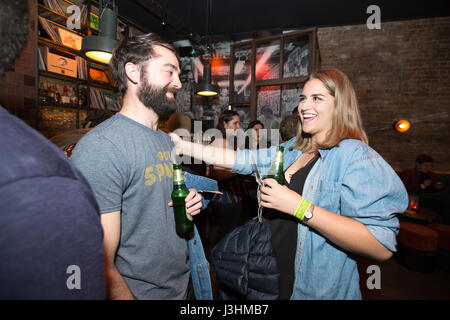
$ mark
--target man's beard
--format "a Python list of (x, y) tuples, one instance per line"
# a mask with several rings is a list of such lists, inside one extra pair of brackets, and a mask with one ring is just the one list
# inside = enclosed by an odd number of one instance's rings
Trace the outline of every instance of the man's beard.
[(155, 112), (161, 120), (167, 120), (171, 114), (175, 112), (177, 108), (177, 106), (175, 98), (168, 98), (165, 94), (169, 91), (175, 94), (176, 90), (175, 89), (171, 89), (166, 86), (162, 88), (157, 88), (149, 84), (148, 83), (145, 73), (141, 78), (141, 85), (137, 93), (139, 101), (145, 106)]

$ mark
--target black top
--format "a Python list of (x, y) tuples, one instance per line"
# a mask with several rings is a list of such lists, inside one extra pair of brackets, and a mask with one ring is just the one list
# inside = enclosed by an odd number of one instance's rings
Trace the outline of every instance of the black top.
[[(280, 273), (280, 300), (289, 300), (292, 294), (295, 277), (295, 257), (297, 245), (297, 229), (299, 221), (298, 219), (291, 215), (275, 211), (270, 214), (270, 227), (272, 236), (271, 239), (272, 246), (277, 262), (278, 269)], [(317, 155), (306, 165), (297, 171), (291, 178), (289, 185), (286, 181), (286, 185), (290, 189), (300, 194), (302, 194), (305, 181), (307, 176), (318, 158)]]

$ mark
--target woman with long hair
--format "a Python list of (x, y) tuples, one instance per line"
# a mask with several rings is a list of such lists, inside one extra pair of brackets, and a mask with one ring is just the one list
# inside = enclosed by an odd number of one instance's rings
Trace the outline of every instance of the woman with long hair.
[[(358, 270), (355, 256), (361, 255), (380, 261), (388, 260), (396, 249), (396, 235), (399, 229), (399, 222), (396, 214), (405, 210), (408, 204), (408, 197), (401, 180), (385, 160), (367, 144), (368, 140), (362, 124), (355, 92), (347, 76), (337, 69), (314, 71), (309, 77), (302, 91), (298, 108), (301, 121), (301, 126), (296, 138), (284, 143), (284, 164), (286, 185), (279, 185), (274, 179), (265, 179), (261, 192), (261, 206), (277, 210), (284, 216), (278, 215), (276, 224), (271, 222), (272, 242), (280, 274), (279, 299), (361, 299)], [(219, 164), (236, 172), (246, 174), (255, 173), (251, 162), (254, 157), (261, 176), (266, 176), (277, 148), (230, 151), (207, 147), (198, 150), (175, 136), (171, 136), (177, 149), (210, 163)]]
[(218, 123), (216, 129), (220, 131), (222, 137), (215, 137), (215, 138), (211, 145), (214, 146), (226, 148), (236, 150), (237, 146), (236, 137), (238, 128), (240, 130), (240, 117), (238, 113), (232, 110), (223, 110), (219, 116)]

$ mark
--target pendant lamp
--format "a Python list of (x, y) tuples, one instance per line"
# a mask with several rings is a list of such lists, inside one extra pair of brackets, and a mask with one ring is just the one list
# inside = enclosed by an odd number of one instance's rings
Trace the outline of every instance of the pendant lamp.
[(204, 63), (203, 72), (204, 77), (203, 78), (203, 82), (198, 85), (196, 90), (196, 94), (202, 96), (214, 96), (218, 95), (219, 91), (219, 86), (211, 83), (211, 65), (210, 61), (211, 55), (209, 51), (211, 47), (209, 43), (209, 35), (208, 37), (209, 29), (209, 18), (211, 14), (211, 0), (207, 0), (207, 13), (206, 17), (207, 43), (207, 47), (206, 45), (208, 51), (205, 55), (206, 58)]
[(81, 52), (87, 57), (93, 60), (106, 64), (108, 64), (112, 56), (112, 51), (116, 42), (117, 22), (117, 7), (114, 0), (112, 0), (112, 9), (108, 6), (109, 0), (105, 4), (103, 0), (99, 0), (99, 36), (87, 36), (82, 39), (82, 45)]
[(204, 68), (203, 70), (204, 78), (203, 82), (198, 85), (196, 90), (196, 94), (202, 96), (214, 96), (218, 94), (219, 90), (219, 86), (211, 83), (211, 65), (209, 61), (204, 63)]

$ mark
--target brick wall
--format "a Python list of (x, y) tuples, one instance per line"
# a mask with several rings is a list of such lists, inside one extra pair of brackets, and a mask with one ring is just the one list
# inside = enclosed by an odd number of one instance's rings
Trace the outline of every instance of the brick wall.
[(15, 63), (14, 70), (7, 72), (1, 80), (0, 87), (0, 104), (12, 113), (26, 122), (31, 126), (36, 128), (37, 124), (36, 99), (36, 36), (36, 5), (37, 1), (32, 0), (28, 0), (30, 8), (30, 29), (27, 43), (20, 56)]
[[(413, 166), (415, 157), (420, 153), (430, 154), (435, 159), (435, 170), (450, 172), (450, 135), (449, 129), (450, 83), (450, 17), (434, 18), (381, 23), (381, 30), (369, 30), (365, 25), (319, 28), (318, 37), (323, 68), (338, 68), (348, 75), (354, 86), (358, 96), (364, 124), (369, 136), (369, 144), (383, 156), (394, 168), (403, 169)], [(392, 129), (393, 122), (403, 118), (408, 120), (412, 123), (410, 131), (401, 134)]]

